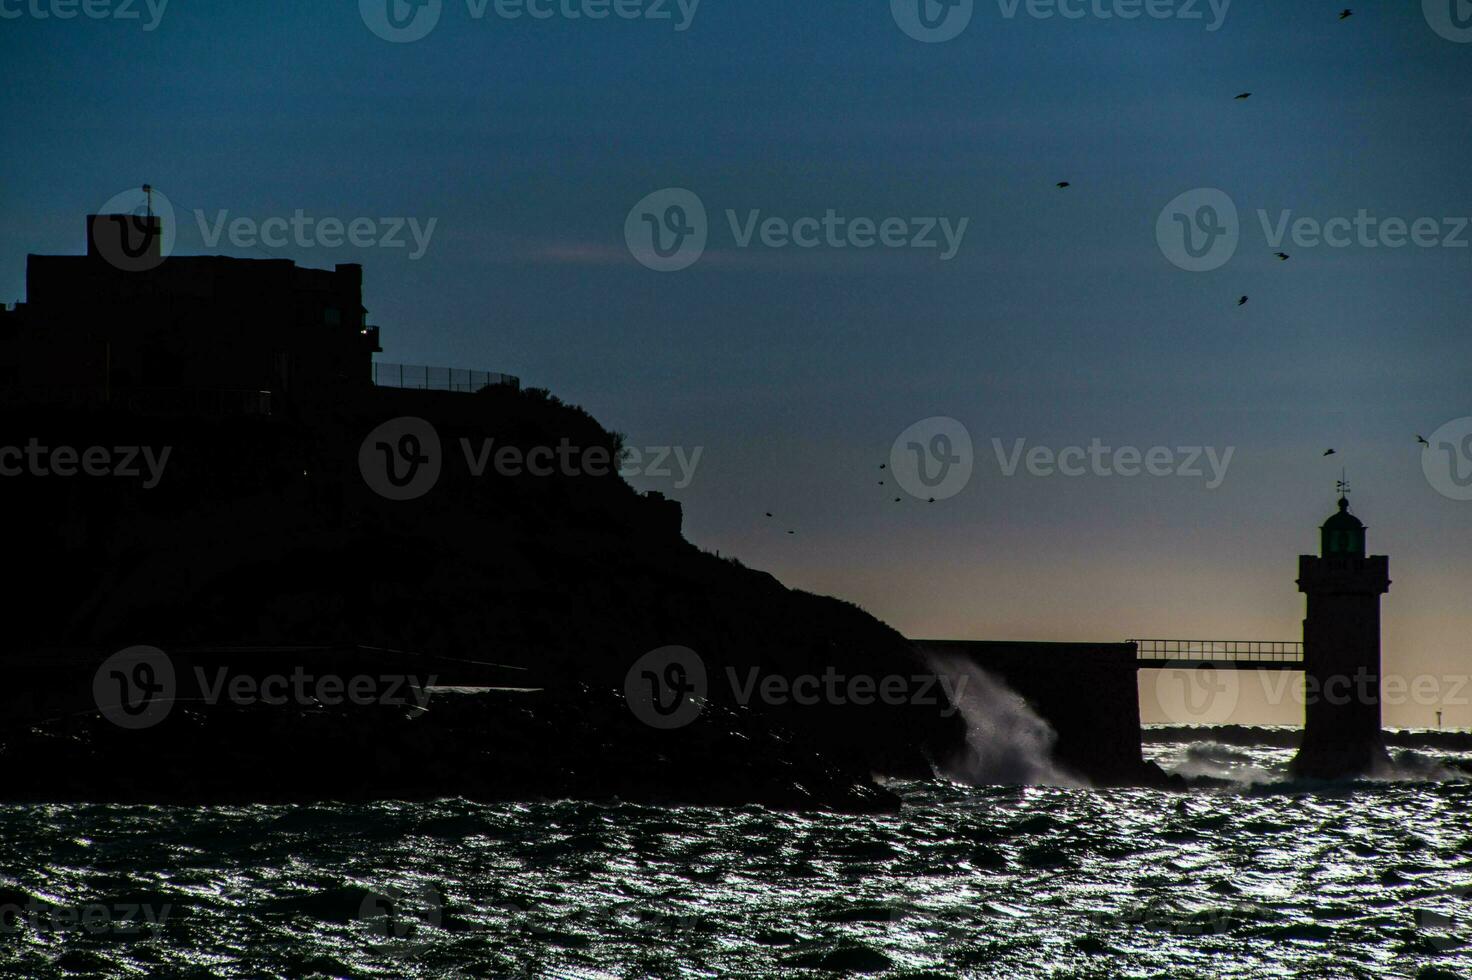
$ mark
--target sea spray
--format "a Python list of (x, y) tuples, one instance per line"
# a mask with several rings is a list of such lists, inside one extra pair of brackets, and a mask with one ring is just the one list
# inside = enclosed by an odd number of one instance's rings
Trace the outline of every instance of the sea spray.
[(1025, 701), (995, 677), (963, 658), (932, 655), (929, 659), (932, 670), (949, 680), (945, 689), (957, 692), (957, 706), (967, 725), (966, 750), (940, 767), (942, 775), (972, 785), (1024, 785), (1083, 786), (1088, 784), (1062, 770), (1052, 759), (1056, 733)]
[(1472, 781), (1472, 762), (1465, 757), (1472, 748), (1472, 732), (1418, 729), (1384, 729), (1381, 734), (1391, 752), (1386, 763), (1368, 774), (1336, 780), (1294, 779), (1288, 771), (1288, 760), (1300, 744), (1303, 729), (1289, 726), (1252, 726), (1236, 725), (1202, 726), (1151, 725), (1142, 729), (1148, 757), (1172, 774), (1181, 776), (1199, 786), (1205, 781), (1219, 788), (1233, 784), (1256, 793), (1298, 792), (1306, 787), (1321, 788), (1328, 785), (1359, 786), (1388, 783), (1424, 784)]

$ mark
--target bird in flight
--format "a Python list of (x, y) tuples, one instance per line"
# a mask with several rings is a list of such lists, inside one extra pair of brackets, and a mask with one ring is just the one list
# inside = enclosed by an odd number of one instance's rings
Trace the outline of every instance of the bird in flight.
[(1235, 96), (1235, 100), (1245, 100), (1251, 97), (1252, 93), (1250, 92), (1244, 92)]
[(1424, 436), (1418, 434), (1416, 438), (1419, 444), (1425, 446), (1429, 448), (1430, 444), (1429, 443)]
[(895, 497), (893, 502), (900, 502), (902, 501), (902, 497)]
[(1067, 188), (1071, 186), (1070, 182), (1066, 181), (1061, 181), (1056, 184), (1056, 188)]
[(791, 535), (795, 534), (795, 531), (789, 529), (787, 532), (790, 536)]
[(1353, 10), (1346, 8), (1339, 15), (1339, 20), (1343, 20), (1347, 19), (1353, 15)]
[(768, 518), (772, 518), (773, 514), (770, 512), (765, 512), (765, 516)]
[(1281, 252), (1274, 253), (1280, 261), (1287, 261), (1290, 257), (1289, 253)]
[(926, 501), (929, 503), (934, 503), (936, 498), (932, 497), (931, 497)]
[(1249, 297), (1243, 294), (1239, 299), (1237, 304), (1239, 307), (1245, 305), (1249, 301)]
[(878, 466), (880, 470), (884, 470), (886, 468), (886, 464), (882, 463)]
[(1337, 450), (1331, 448), (1324, 451), (1323, 456), (1325, 457), (1330, 456), (1336, 454)]

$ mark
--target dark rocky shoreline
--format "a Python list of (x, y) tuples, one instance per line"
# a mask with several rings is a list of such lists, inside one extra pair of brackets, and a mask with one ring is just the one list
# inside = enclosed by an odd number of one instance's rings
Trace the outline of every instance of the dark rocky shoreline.
[(7, 732), (0, 754), (7, 776), (2, 797), (9, 802), (95, 802), (165, 804), (233, 804), (462, 798), (479, 802), (567, 799), (724, 806), (759, 803), (775, 809), (894, 813), (900, 802), (859, 771), (842, 767), (799, 745), (796, 740), (727, 709), (714, 709), (709, 716), (668, 738), (632, 719), (618, 694), (486, 691), (432, 694), (428, 711), (377, 705), (323, 708), (282, 705), (179, 706), (159, 725), (125, 734), (96, 713), (82, 713)]
[[(484, 799), (570, 797), (733, 803), (870, 811), (898, 805), (870, 776), (926, 777), (964, 742), (964, 725), (944, 704), (738, 704), (724, 684), (712, 683), (707, 711), (685, 730), (660, 731), (636, 720), (620, 693), (633, 662), (650, 650), (677, 643), (698, 653), (710, 673), (911, 675), (928, 669), (903, 637), (851, 604), (786, 588), (771, 576), (688, 545), (681, 535), (678, 503), (632, 490), (618, 475), (474, 476), (452, 462), (461, 438), (529, 448), (567, 441), (617, 454), (622, 443), (585, 413), (543, 393), (498, 385), (473, 394), (364, 387), (282, 417), (213, 419), (16, 406), (0, 424), (0, 443), (170, 447), (170, 465), (155, 489), (135, 481), (22, 477), (0, 481), (0, 501), (30, 518), (16, 524), (11, 545), (32, 560), (9, 596), (21, 616), (4, 659), (12, 679), (0, 744), (9, 775), (0, 794), (10, 799), (246, 800), (445, 795)], [(438, 682), (538, 688), (534, 694), (440, 697), (418, 718), (374, 708), (184, 706), (156, 727), (134, 732), (110, 724), (90, 702), (96, 666), (110, 653), (141, 643), (178, 657), (216, 648), (268, 650), (235, 671), (287, 673), (316, 657), (291, 650), (383, 650), (375, 660), (358, 653), (331, 668), (345, 676), (371, 668), (402, 673), (450, 663)], [(432, 419), (448, 455), (440, 483), (420, 500), (388, 501), (368, 488), (358, 468), (359, 446), (373, 427), (400, 415)], [(483, 660), (503, 667), (467, 670)]]

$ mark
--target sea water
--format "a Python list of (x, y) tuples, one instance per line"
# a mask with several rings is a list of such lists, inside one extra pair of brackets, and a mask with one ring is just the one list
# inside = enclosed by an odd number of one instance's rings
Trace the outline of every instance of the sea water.
[(1167, 769), (1225, 779), (1225, 787), (1184, 792), (895, 783), (906, 804), (897, 816), (861, 816), (558, 802), (488, 805), (456, 801), (304, 806), (186, 807), (59, 805), (0, 807), (0, 973), (6, 976), (359, 977), (911, 977), (1472, 977), (1472, 785), (1445, 771), (1445, 753), (1399, 753), (1400, 779), (1313, 786), (1287, 781), (1288, 750), (1184, 743), (1146, 746)]

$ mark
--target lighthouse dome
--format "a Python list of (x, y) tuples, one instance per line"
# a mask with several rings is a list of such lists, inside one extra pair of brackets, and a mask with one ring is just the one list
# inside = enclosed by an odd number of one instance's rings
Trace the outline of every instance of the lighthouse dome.
[(1338, 512), (1327, 519), (1321, 527), (1322, 537), (1322, 555), (1327, 556), (1346, 556), (1365, 557), (1365, 525), (1348, 511), (1349, 505), (1347, 498), (1341, 496), (1338, 502)]

